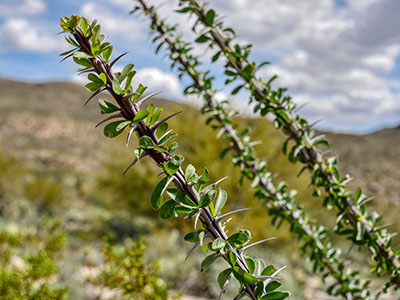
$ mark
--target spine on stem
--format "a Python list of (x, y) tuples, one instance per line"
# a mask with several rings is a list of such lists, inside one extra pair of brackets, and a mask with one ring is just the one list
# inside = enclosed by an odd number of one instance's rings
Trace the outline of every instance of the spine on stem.
[[(134, 132), (138, 139), (138, 147), (134, 150), (135, 158), (126, 171), (144, 157), (150, 157), (160, 169), (164, 177), (154, 189), (151, 199), (151, 204), (155, 209), (159, 209), (161, 218), (166, 219), (183, 215), (189, 219), (194, 218), (195, 230), (185, 235), (185, 240), (201, 246), (211, 253), (202, 261), (201, 268), (202, 272), (210, 267), (219, 257), (227, 262), (228, 267), (218, 275), (218, 282), (221, 287), (220, 299), (226, 287), (233, 277), (240, 282), (240, 288), (235, 300), (245, 296), (251, 299), (286, 299), (290, 293), (279, 290), (280, 283), (276, 281), (277, 275), (283, 268), (277, 270), (271, 265), (267, 266), (262, 259), (249, 257), (245, 251), (254, 245), (250, 244), (251, 232), (242, 228), (228, 237), (225, 228), (228, 216), (247, 210), (241, 209), (222, 214), (222, 209), (227, 200), (227, 194), (222, 189), (216, 190), (217, 182), (205, 185), (209, 179), (208, 169), (198, 176), (194, 167), (189, 164), (183, 172), (182, 168), (183, 156), (173, 154), (178, 145), (169, 141), (177, 135), (168, 130), (167, 121), (178, 113), (176, 113), (159, 120), (162, 110), (153, 104), (143, 108), (145, 101), (151, 98), (142, 96), (147, 87), (140, 84), (135, 91), (132, 86), (132, 79), (136, 73), (132, 64), (126, 65), (121, 72), (113, 72), (112, 67), (122, 55), (110, 62), (113, 48), (110, 43), (104, 41), (104, 36), (100, 32), (100, 27), (95, 20), (90, 23), (86, 18), (75, 16), (61, 18), (62, 31), (71, 35), (65, 38), (75, 48), (61, 54), (67, 57), (73, 57), (74, 61), (83, 67), (77, 71), (87, 73), (90, 81), (85, 87), (96, 95), (101, 91), (107, 91), (116, 103), (111, 103), (104, 100), (99, 101), (101, 113), (111, 115), (97, 125), (108, 122), (104, 129), (104, 134), (112, 139), (128, 129), (127, 144)], [(163, 201), (166, 194), (170, 200)], [(107, 122), (112, 119), (118, 119), (117, 121)]]
[(274, 185), (272, 174), (267, 171), (267, 162), (258, 158), (253, 148), (254, 144), (246, 134), (247, 129), (239, 130), (233, 128), (231, 120), (235, 113), (225, 109), (223, 105), (214, 99), (215, 91), (212, 85), (213, 78), (208, 72), (199, 70), (200, 60), (192, 53), (191, 44), (182, 40), (176, 32), (176, 26), (168, 25), (166, 21), (159, 17), (154, 6), (150, 6), (143, 0), (136, 0), (140, 4), (131, 12), (142, 11), (151, 20), (150, 29), (154, 36), (153, 42), (157, 44), (157, 53), (164, 45), (168, 50), (171, 61), (171, 66), (178, 70), (180, 77), (187, 76), (193, 81), (186, 89), (186, 93), (198, 95), (203, 101), (202, 112), (210, 117), (206, 122), (215, 129), (220, 131), (230, 143), (224, 152), (233, 151), (232, 162), (241, 169), (242, 175), (252, 181), (252, 185), (257, 190), (256, 195), (266, 203), (269, 214), (273, 215), (275, 220), (280, 219), (285, 220), (290, 225), (291, 231), (297, 235), (303, 242), (302, 251), (309, 251), (311, 261), (314, 263), (314, 270), (322, 273), (324, 277), (331, 275), (336, 281), (328, 289), (329, 294), (342, 297), (346, 299), (374, 299), (368, 288), (369, 281), (362, 283), (357, 271), (351, 270), (345, 267), (345, 262), (340, 259), (340, 250), (333, 248), (330, 239), (326, 234), (327, 230), (321, 225), (317, 225), (312, 223), (306, 213), (297, 202), (294, 191), (288, 191), (287, 185), (283, 182)]

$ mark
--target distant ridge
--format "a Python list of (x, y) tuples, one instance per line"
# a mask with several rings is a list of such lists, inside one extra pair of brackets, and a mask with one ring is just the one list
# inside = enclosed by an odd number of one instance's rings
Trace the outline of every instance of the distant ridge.
[[(61, 147), (72, 152), (71, 157), (76, 155), (75, 151), (81, 147), (83, 154), (90, 162), (95, 154), (89, 154), (90, 149), (94, 147), (101, 149), (103, 143), (99, 143), (103, 138), (100, 130), (93, 130), (93, 124), (101, 118), (98, 112), (98, 106), (93, 102), (84, 108), (83, 104), (90, 94), (81, 85), (71, 82), (28, 83), (10, 79), (0, 78), (0, 142), (2, 146), (16, 152), (31, 149), (35, 154), (30, 154), (34, 160), (36, 154), (42, 157), (51, 156), (64, 158), (60, 153), (62, 148), (57, 148), (57, 155), (46, 153), (49, 145), (57, 145), (61, 143)], [(400, 132), (399, 127), (388, 129), (383, 129), (370, 134), (360, 135), (325, 133), (332, 143), (334, 152), (339, 154), (339, 160), (344, 172), (349, 172), (355, 178), (354, 186), (362, 185), (369, 194), (373, 194), (379, 199), (393, 204), (400, 205)], [(193, 108), (185, 104), (167, 101), (162, 106), (184, 107), (184, 110), (196, 114)], [(79, 124), (79, 134), (73, 134), (73, 130), (77, 130)]]

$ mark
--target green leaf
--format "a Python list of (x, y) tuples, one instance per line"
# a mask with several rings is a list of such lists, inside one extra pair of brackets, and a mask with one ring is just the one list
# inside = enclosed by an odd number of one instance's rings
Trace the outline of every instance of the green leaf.
[(139, 110), (136, 114), (133, 120), (133, 122), (139, 122), (143, 120), (148, 116), (149, 112), (146, 110)]
[(124, 92), (121, 88), (119, 83), (117, 79), (114, 79), (112, 82), (112, 88), (114, 92), (118, 95), (120, 95), (124, 93)]
[(205, 231), (203, 230), (196, 230), (198, 231), (188, 233), (184, 236), (184, 240), (190, 242), (194, 243), (198, 243), (202, 242), (203, 239), (204, 241)]
[(152, 195), (151, 196), (151, 204), (154, 209), (159, 209), (161, 205), (162, 201), (162, 194), (161, 194), (167, 183), (168, 179), (168, 177), (165, 177), (159, 182), (153, 191)]
[[(150, 121), (149, 125), (153, 125), (158, 119), (160, 115), (163, 110), (163, 109), (158, 108), (158, 109), (155, 110), (151, 117), (151, 121)], [(165, 124), (164, 122), (163, 124)]]
[(246, 263), (249, 269), (249, 273), (252, 274), (254, 273), (255, 267), (255, 262), (252, 258), (248, 257), (246, 258), (245, 259)]
[(248, 235), (242, 232), (237, 232), (229, 237), (228, 240), (229, 242), (237, 244), (241, 244), (240, 245), (248, 241)]
[(85, 85), (85, 88), (91, 92), (95, 92), (99, 90), (102, 86), (103, 88), (103, 84), (104, 83), (96, 81), (98, 82), (91, 82)]
[(100, 80), (102, 81), (103, 85), (106, 85), (107, 81), (106, 75), (103, 73), (102, 72), (99, 76)]
[(270, 265), (266, 267), (261, 274), (261, 275), (266, 276), (271, 276), (276, 270), (274, 266)]
[(111, 57), (113, 49), (113, 46), (110, 46), (106, 48), (102, 51), (103, 58), (106, 63), (108, 63)]
[(133, 77), (135, 76), (136, 72), (137, 71), (133, 70), (130, 72), (129, 73), (125, 82), (125, 90), (130, 90)]
[(164, 167), (168, 174), (171, 175), (175, 174), (179, 169), (181, 165), (182, 161), (182, 158), (179, 156), (174, 156), (172, 159), (165, 163), (164, 162)]
[(170, 218), (175, 215), (175, 210), (176, 202), (172, 200), (170, 200), (163, 204), (160, 210), (160, 216), (162, 219), (166, 219)]
[(127, 76), (129, 72), (133, 69), (134, 65), (133, 64), (129, 64), (125, 66), (122, 71), (118, 79), (121, 84), (123, 81)]
[(230, 262), (231, 266), (235, 266), (236, 264), (237, 259), (236, 255), (232, 252), (229, 252), (228, 256), (229, 264)]
[(255, 284), (257, 281), (257, 279), (253, 276), (245, 271), (238, 267), (233, 267), (233, 273), (236, 279), (245, 284)]
[(148, 87), (141, 85), (143, 84), (139, 84), (138, 88), (136, 89), (136, 93), (138, 93), (138, 95), (133, 95), (131, 98), (131, 100), (133, 103), (137, 101), (137, 100), (143, 93), (147, 88)]
[(203, 184), (207, 182), (208, 182), (210, 173), (209, 172), (207, 168), (205, 168), (204, 172), (199, 178), (197, 181), (198, 184)]
[(201, 272), (203, 272), (209, 268), (215, 261), (218, 257), (219, 255), (216, 253), (214, 253), (208, 256), (202, 261), (201, 266)]
[(191, 212), (192, 210), (192, 209), (187, 207), (181, 206), (176, 206), (175, 208), (175, 212), (178, 213), (183, 213), (187, 214)]
[(126, 122), (125, 120), (123, 121), (118, 121), (112, 122), (108, 124), (104, 127), (104, 134), (106, 137), (113, 138), (117, 136), (123, 132), (122, 130), (117, 130), (117, 128), (121, 123)]
[(146, 136), (142, 136), (139, 140), (139, 147), (143, 149), (153, 149), (155, 145), (153, 141), (150, 137)]
[(285, 292), (272, 292), (262, 297), (261, 300), (281, 300), (287, 298), (289, 295), (289, 293)]
[(69, 54), (76, 50), (78, 48), (73, 48), (73, 49), (63, 52), (60, 54), (58, 55), (60, 56), (64, 56)]
[(218, 283), (221, 289), (223, 287), (227, 280), (229, 276), (232, 272), (232, 268), (228, 268), (221, 272), (218, 276)]
[(82, 31), (85, 36), (87, 36), (88, 32), (89, 32), (89, 28), (87, 19), (83, 17), (82, 16), (80, 24), (81, 26)]
[(168, 151), (169, 153), (173, 153), (178, 147), (178, 143), (175, 142), (173, 143), (168, 147)]
[(195, 42), (200, 43), (204, 43), (208, 41), (209, 39), (207, 36), (203, 35), (202, 35), (196, 39)]
[(100, 79), (99, 78), (96, 74), (92, 73), (88, 74), (88, 79), (93, 82), (102, 83), (102, 80)]
[(98, 100), (102, 115), (103, 114), (108, 114), (113, 112), (121, 110), (118, 107), (113, 104), (102, 99), (100, 99)]
[(222, 52), (223, 51), (218, 51), (212, 58), (212, 62), (213, 62), (217, 61)]
[(161, 138), (164, 135), (168, 128), (168, 124), (166, 122), (164, 123), (163, 123), (159, 126), (157, 128), (155, 133), (156, 133), (157, 138)]
[(186, 167), (185, 174), (185, 180), (188, 181), (189, 181), (191, 177), (195, 174), (195, 167), (191, 164), (190, 164)]
[(193, 208), (196, 208), (196, 204), (188, 197), (181, 191), (176, 189), (168, 189), (167, 192), (168, 196), (173, 200), (179, 204), (189, 206)]
[(216, 192), (215, 190), (212, 190), (201, 196), (199, 203), (199, 208), (203, 208), (208, 206), (211, 201), (212, 201), (215, 196)]
[(215, 212), (217, 216), (219, 216), (223, 207), (225, 204), (227, 200), (227, 194), (225, 190), (219, 189), (219, 193), (215, 204)]
[(233, 71), (229, 70), (225, 70), (225, 72), (224, 73), (229, 76), (237, 76), (237, 73)]
[(122, 132), (124, 128), (128, 126), (128, 125), (132, 123), (132, 121), (128, 120), (127, 121), (123, 121), (116, 127), (116, 131), (120, 131)]
[(224, 239), (220, 238), (216, 238), (212, 243), (212, 249), (217, 250), (218, 250), (222, 249), (225, 245), (226, 243)]
[(357, 187), (355, 194), (355, 202), (357, 203), (359, 198), (360, 198), (362, 193), (362, 189), (359, 187)]
[(164, 144), (174, 137), (178, 135), (175, 133), (171, 133), (166, 135), (159, 141), (158, 145), (162, 145)]
[(209, 26), (212, 26), (214, 21), (215, 15), (215, 11), (211, 9), (207, 12), (206, 17), (206, 21)]
[(237, 86), (234, 90), (232, 90), (231, 94), (234, 95), (238, 93), (244, 86), (245, 85), (241, 85)]
[(266, 286), (265, 291), (267, 293), (271, 292), (275, 290), (282, 285), (280, 284), (282, 283), (280, 283), (276, 281), (273, 281), (271, 282)]
[(74, 46), (78, 48), (80, 48), (80, 45), (71, 37), (64, 37), (67, 42), (73, 46)]
[(147, 88), (147, 86), (144, 86), (141, 84), (140, 83), (136, 91), (136, 92), (141, 95), (142, 94), (144, 93)]
[(187, 13), (187, 12), (196, 10), (196, 8), (194, 7), (192, 7), (188, 6), (190, 7), (185, 7), (179, 10), (177, 10), (174, 12), (181, 13)]

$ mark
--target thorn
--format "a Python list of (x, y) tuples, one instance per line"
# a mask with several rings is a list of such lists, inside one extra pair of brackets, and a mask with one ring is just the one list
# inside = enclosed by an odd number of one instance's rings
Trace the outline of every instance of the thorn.
[(316, 125), (323, 121), (323, 119), (319, 119), (314, 122), (310, 124), (309, 128), (312, 128)]
[(219, 131), (216, 136), (216, 139), (219, 139), (225, 131), (225, 129), (223, 126)]
[(163, 195), (168, 186), (175, 178), (176, 177), (172, 175), (168, 180), (166, 183), (166, 184), (160, 194), (160, 196)]
[(218, 222), (219, 222), (223, 219), (233, 214), (244, 211), (250, 210), (250, 208), (241, 208), (243, 209), (238, 209), (227, 213), (216, 218), (215, 220)]
[(99, 90), (92, 94), (89, 98), (84, 104), (85, 105), (87, 105), (90, 101), (92, 99), (97, 95), (107, 89), (105, 88), (103, 88)]
[(302, 104), (297, 107), (295, 107), (297, 108), (293, 111), (297, 113), (299, 111), (308, 105), (308, 103), (304, 103)]
[(58, 62), (60, 63), (64, 61), (70, 57), (73, 56), (74, 52), (71, 53), (66, 56), (61, 60)]
[(256, 277), (258, 279), (281, 279), (280, 277), (272, 276), (268, 276), (261, 275), (257, 276), (253, 276)]
[(220, 300), (226, 288), (230, 282), (233, 277), (233, 276), (232, 272), (228, 277), (226, 281), (222, 287), (221, 291), (218, 297), (218, 300)]
[(373, 200), (374, 198), (375, 197), (370, 197), (366, 199), (359, 203), (357, 206), (360, 207)]
[(130, 130), (127, 136), (126, 142), (126, 146), (127, 148), (132, 134), (136, 129), (137, 128), (137, 124), (135, 124)]
[(323, 151), (320, 153), (324, 156), (325, 156), (333, 151), (331, 149), (327, 149)]
[(80, 72), (77, 74), (78, 76), (82, 74), (90, 72), (94, 72), (96, 70), (93, 68), (91, 69), (85, 70)]
[(187, 255), (185, 259), (186, 262), (189, 257), (199, 244), (199, 242), (196, 242), (195, 244), (191, 249)]
[(158, 177), (161, 175), (166, 174), (164, 172), (160, 172), (160, 173), (155, 176)]
[(198, 221), (202, 211), (202, 210), (200, 207), (198, 214), (197, 212), (194, 225), (194, 229), (196, 230)]
[(128, 99), (133, 96), (136, 95), (140, 95), (140, 94), (135, 92), (131, 92), (131, 93), (123, 95), (124, 98)]
[(380, 226), (378, 226), (372, 229), (374, 230), (371, 231), (376, 232), (380, 230), (390, 226), (394, 224), (392, 223), (388, 223)]
[(121, 58), (129, 52), (126, 52), (120, 55), (116, 58), (110, 63), (110, 68)]
[(151, 129), (153, 131), (158, 128), (161, 124), (165, 122), (169, 119), (180, 113), (184, 112), (182, 111), (178, 111), (180, 112), (177, 112), (163, 119), (152, 126)]
[(314, 142), (322, 139), (326, 137), (323, 133), (322, 135), (317, 136), (311, 139), (311, 142), (314, 143)]
[(132, 163), (127, 167), (123, 173), (124, 176), (132, 166), (136, 164), (138, 160), (144, 157), (149, 154), (148, 153), (147, 151), (144, 151), (142, 155), (139, 158), (139, 159), (136, 157)]
[(139, 107), (147, 100), (161, 93), (162, 92), (155, 92), (153, 93), (152, 93), (148, 95), (143, 98), (138, 100), (135, 104), (139, 106)]
[(272, 279), (282, 279), (278, 277), (275, 277), (277, 274), (286, 268), (286, 266), (284, 266), (282, 267), (276, 271), (270, 276), (273, 278), (267, 278), (264, 282), (264, 288), (271, 280)]
[(250, 147), (254, 147), (254, 146), (262, 144), (262, 142), (260, 141), (253, 141), (255, 142), (251, 142), (248, 144)]
[(132, 166), (136, 164), (138, 160), (137, 157), (136, 157), (131, 164), (127, 167), (123, 173), (124, 176)]
[(239, 250), (242, 252), (244, 252), (253, 247), (260, 244), (271, 240), (276, 239), (276, 237), (272, 237), (270, 238), (264, 239), (251, 244), (246, 246)]
[(347, 212), (348, 211), (343, 211), (345, 212), (340, 213), (337, 218), (335, 222), (335, 224), (338, 224)]
[(105, 122), (112, 119), (122, 117), (122, 116), (121, 112), (119, 112), (117, 113), (112, 115), (101, 121), (97, 124), (96, 124), (95, 128), (96, 128)]
[(166, 131), (164, 135), (159, 138), (159, 140), (160, 140), (168, 134), (174, 130), (171, 130), (173, 129), (167, 131), (167, 133)]
[(228, 176), (226, 176), (220, 179), (214, 183), (214, 186), (218, 185), (219, 183), (228, 178)]

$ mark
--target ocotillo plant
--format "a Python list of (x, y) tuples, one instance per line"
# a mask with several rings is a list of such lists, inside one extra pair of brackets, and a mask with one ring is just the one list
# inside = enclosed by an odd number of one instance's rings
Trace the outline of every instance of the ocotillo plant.
[(275, 90), (270, 86), (276, 76), (265, 82), (256, 76), (256, 71), (266, 63), (257, 64), (249, 60), (251, 46), (234, 43), (235, 33), (232, 28), (226, 28), (213, 9), (208, 9), (204, 3), (198, 0), (180, 0), (181, 8), (178, 12), (194, 14), (197, 19), (193, 30), (199, 34), (197, 43), (208, 43), (209, 47), (218, 49), (213, 58), (214, 62), (224, 55), (226, 60), (225, 73), (228, 77), (226, 84), (239, 80), (243, 82), (232, 90), (232, 95), (244, 88), (248, 89), (251, 95), (250, 102), (256, 101), (254, 111), (263, 116), (270, 113), (275, 117), (274, 123), (277, 128), (281, 128), (287, 137), (283, 150), (291, 162), (299, 161), (304, 164), (304, 168), (311, 171), (311, 182), (314, 188), (314, 196), (324, 195), (324, 206), (331, 207), (336, 207), (338, 216), (335, 228), (335, 232), (346, 236), (355, 244), (369, 249), (376, 264), (372, 270), (378, 274), (386, 271), (390, 278), (387, 287), (393, 285), (400, 288), (400, 270), (399, 251), (394, 251), (391, 246), (393, 235), (381, 226), (377, 226), (382, 216), (375, 212), (368, 214), (365, 205), (369, 198), (363, 194), (360, 187), (352, 194), (347, 187), (350, 177), (342, 177), (338, 171), (336, 157), (325, 158), (317, 145), (329, 145), (327, 141), (320, 136), (316, 136), (309, 123), (294, 112), (296, 105), (286, 93), (286, 89), (280, 88)]
[[(204, 249), (213, 252), (202, 261), (201, 268), (202, 272), (212, 265), (218, 257), (222, 257), (230, 266), (219, 274), (218, 281), (222, 289), (220, 296), (221, 297), (227, 285), (234, 276), (239, 281), (240, 289), (235, 299), (246, 295), (251, 299), (284, 299), (290, 294), (278, 290), (280, 283), (273, 280), (281, 269), (277, 270), (271, 265), (267, 267), (262, 259), (245, 256), (245, 251), (255, 245), (268, 239), (248, 245), (251, 236), (250, 231), (242, 229), (228, 237), (225, 230), (226, 223), (225, 218), (244, 209), (221, 214), (222, 209), (227, 199), (225, 191), (219, 190), (218, 197), (215, 188), (218, 182), (203, 186), (208, 182), (209, 174), (207, 168), (202, 175), (197, 175), (194, 166), (189, 164), (183, 172), (181, 165), (184, 160), (182, 156), (172, 154), (177, 147), (177, 143), (166, 145), (176, 135), (169, 130), (166, 121), (178, 113), (171, 115), (159, 120), (162, 110), (151, 103), (145, 110), (140, 107), (152, 96), (141, 97), (147, 88), (140, 83), (135, 92), (132, 86), (132, 80), (136, 72), (131, 64), (126, 65), (121, 72), (113, 73), (112, 67), (122, 55), (110, 62), (113, 47), (104, 38), (96, 21), (90, 23), (86, 18), (75, 16), (61, 18), (60, 22), (63, 32), (72, 34), (65, 39), (75, 48), (61, 54), (67, 57), (72, 57), (77, 64), (83, 67), (77, 71), (87, 73), (90, 81), (85, 87), (94, 94), (90, 97), (106, 90), (113, 98), (117, 105), (103, 100), (98, 101), (102, 114), (112, 114), (96, 126), (116, 118), (123, 119), (106, 124), (104, 128), (104, 134), (108, 137), (112, 138), (121, 134), (125, 129), (129, 128), (127, 139), (127, 144), (134, 132), (138, 138), (138, 147), (134, 150), (135, 158), (127, 170), (145, 156), (150, 157), (161, 170), (164, 177), (154, 189), (151, 199), (151, 205), (156, 209), (160, 209), (161, 218), (166, 219), (183, 214), (188, 218), (195, 218), (195, 231), (187, 234), (185, 240), (201, 245)], [(163, 202), (164, 192), (168, 195), (170, 200)], [(203, 225), (202, 229), (197, 230), (198, 220)], [(205, 238), (212, 239), (205, 247)], [(167, 188), (172, 182), (176, 188)]]
[(296, 200), (293, 192), (288, 192), (286, 184), (282, 182), (274, 185), (271, 173), (267, 173), (266, 162), (256, 157), (251, 141), (247, 135), (241, 134), (232, 126), (231, 118), (235, 113), (226, 111), (223, 106), (214, 99), (215, 90), (212, 85), (213, 79), (210, 74), (199, 70), (200, 60), (192, 53), (191, 44), (182, 40), (176, 32), (176, 26), (171, 26), (157, 15), (155, 7), (149, 5), (143, 0), (136, 0), (140, 4), (131, 12), (142, 11), (151, 19), (150, 28), (154, 36), (153, 42), (157, 44), (157, 53), (164, 45), (168, 50), (169, 56), (172, 62), (171, 66), (178, 69), (179, 77), (188, 76), (193, 82), (184, 90), (188, 93), (196, 94), (204, 100), (202, 112), (209, 116), (207, 123), (212, 124), (214, 129), (220, 130), (231, 143), (225, 151), (232, 150), (234, 154), (231, 162), (240, 167), (243, 175), (253, 181), (252, 185), (257, 188), (257, 195), (267, 203), (269, 213), (274, 216), (275, 220), (280, 219), (287, 221), (290, 225), (291, 231), (298, 235), (303, 241), (303, 251), (309, 251), (311, 260), (315, 265), (314, 269), (323, 272), (324, 277), (331, 275), (337, 281), (329, 287), (328, 292), (337, 296), (341, 295), (346, 299), (372, 299), (371, 293), (367, 290), (368, 282), (362, 285), (357, 272), (346, 269), (345, 264), (340, 258), (340, 251), (332, 248), (330, 240), (326, 235), (326, 229), (322, 226), (313, 225)]

